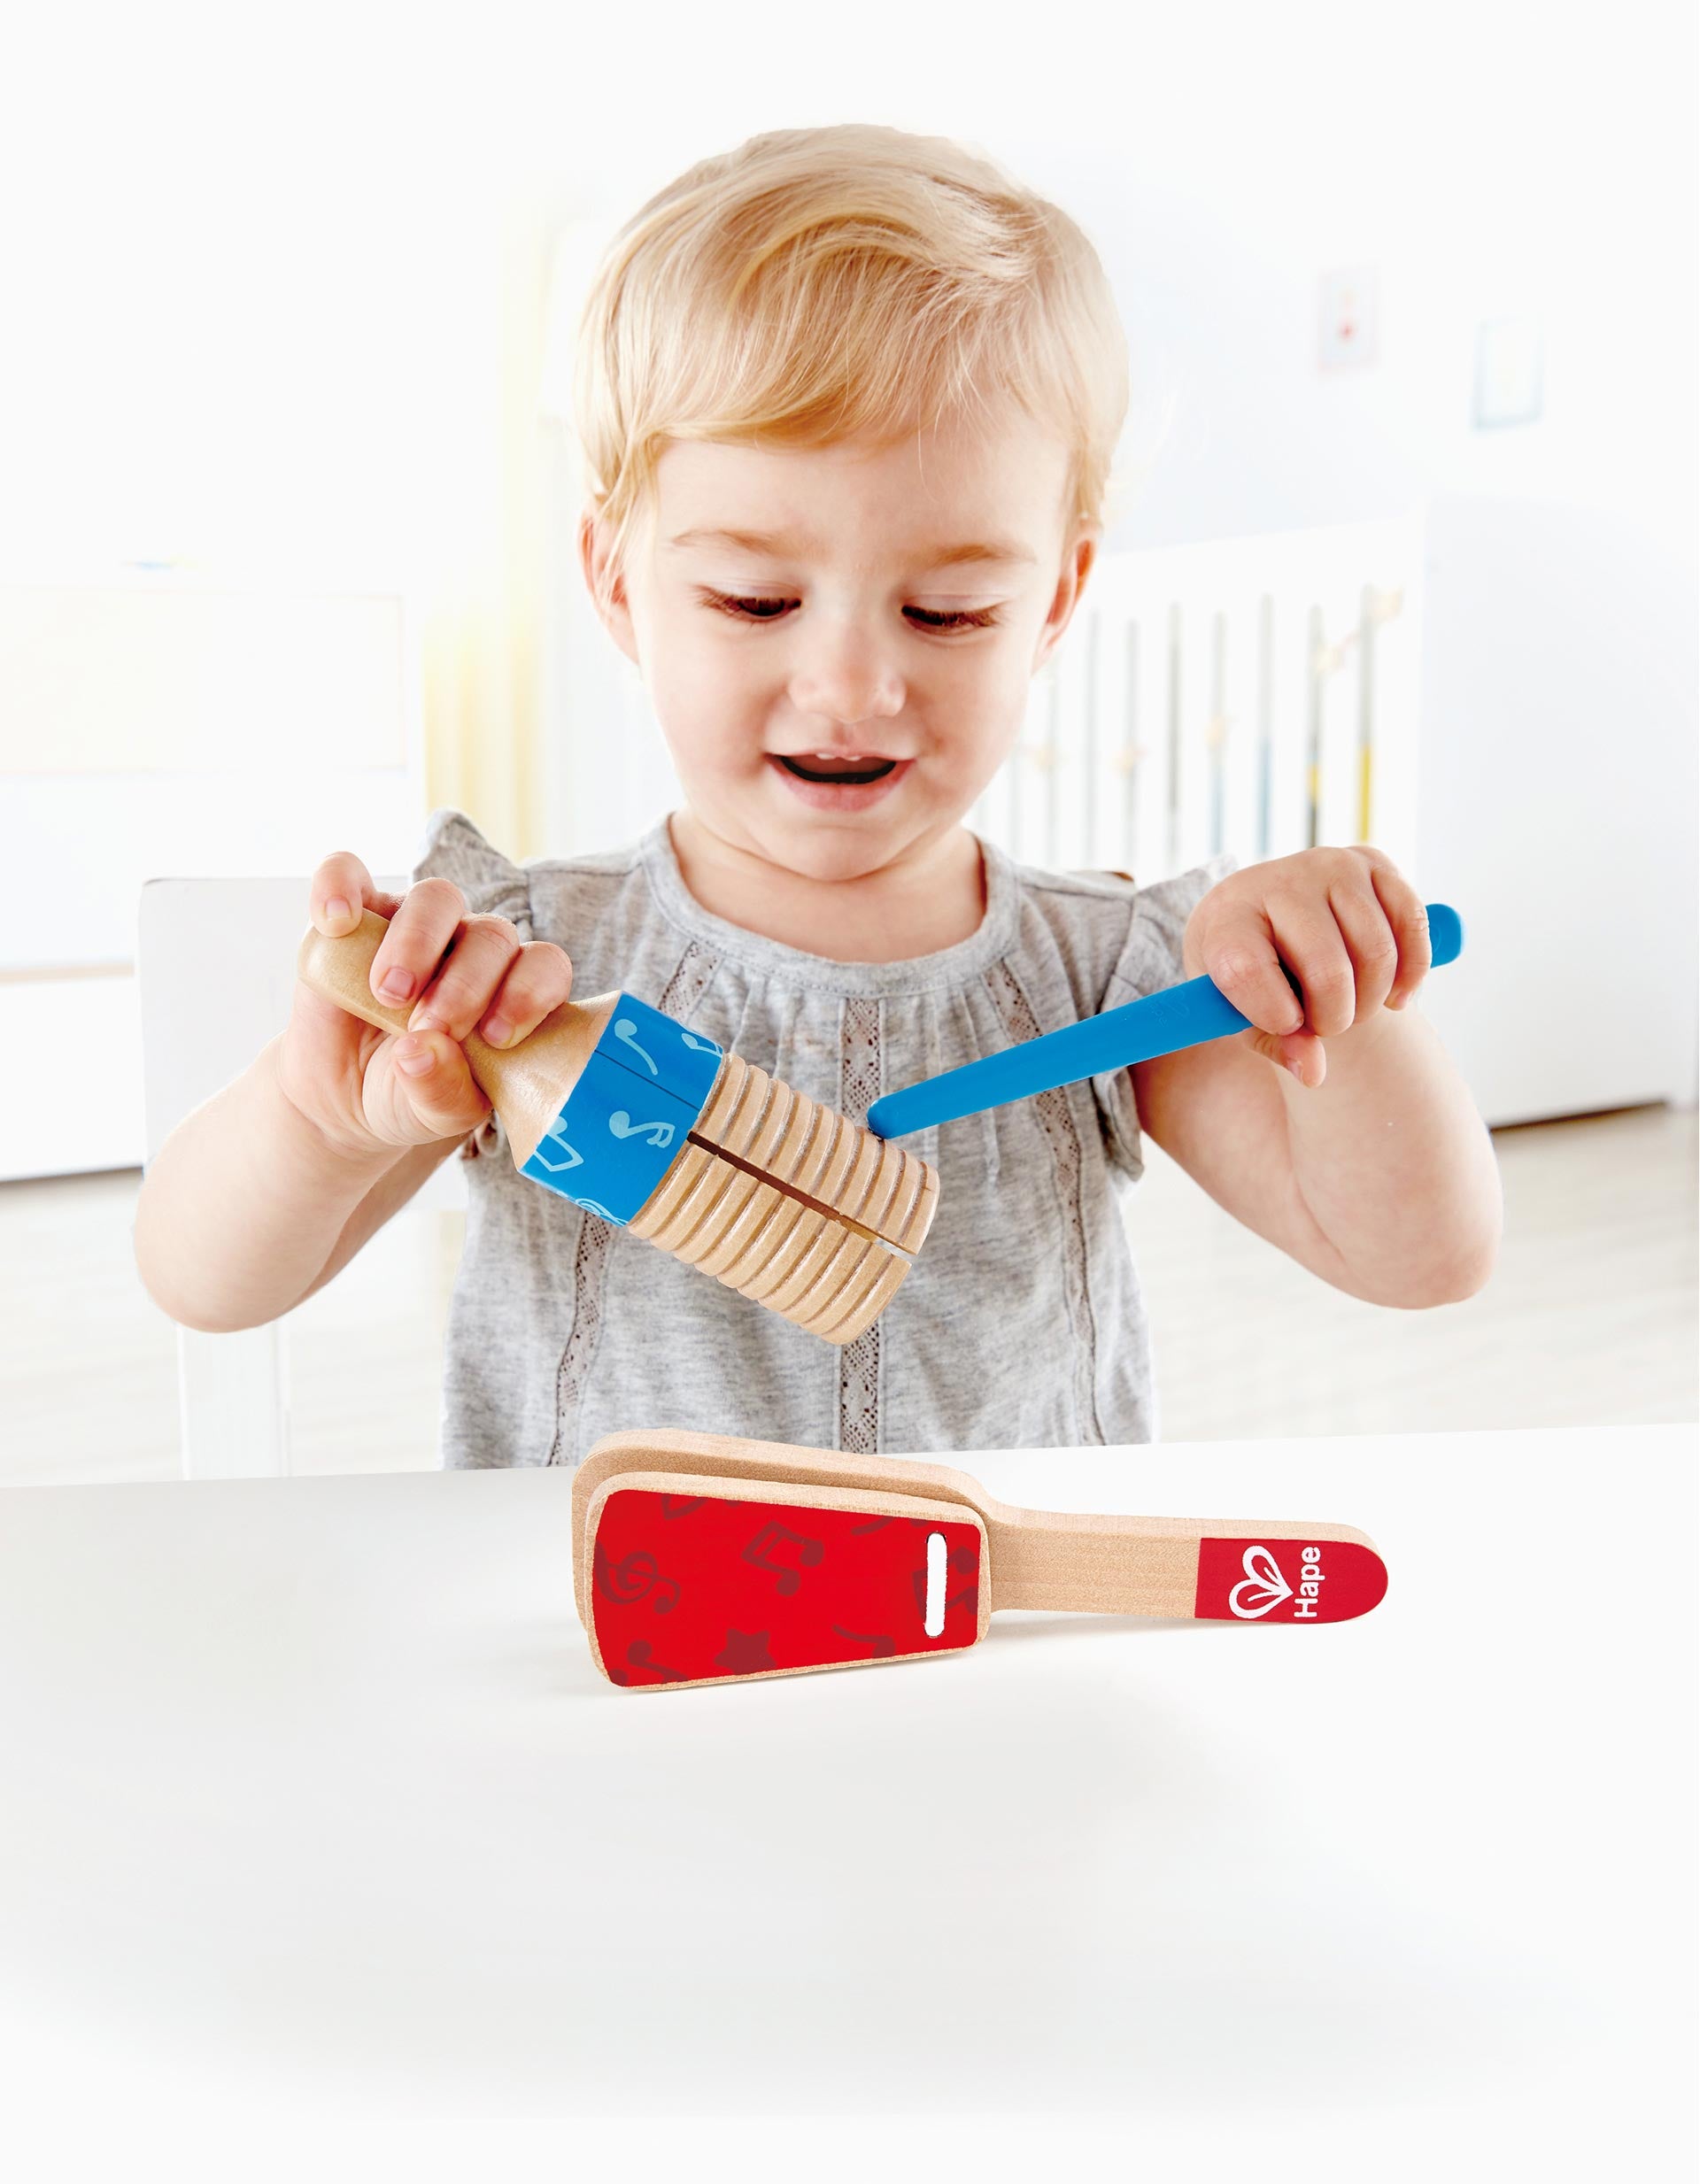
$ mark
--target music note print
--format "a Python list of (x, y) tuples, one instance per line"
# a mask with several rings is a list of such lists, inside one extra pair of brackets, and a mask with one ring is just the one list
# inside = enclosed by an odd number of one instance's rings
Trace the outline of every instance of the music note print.
[(660, 1120), (639, 1123), (634, 1122), (627, 1111), (616, 1110), (608, 1116), (608, 1129), (617, 1138), (627, 1139), (635, 1137), (643, 1138), (658, 1149), (665, 1149), (672, 1143), (675, 1133), (675, 1124)]
[[(561, 1132), (560, 1123), (557, 1125), (540, 1140), (534, 1154), (537, 1163), (552, 1174), (565, 1173), (583, 1163), (584, 1156), (575, 1149)], [(560, 1159), (551, 1158), (544, 1150), (545, 1146), (553, 1146), (566, 1157)]]
[(680, 1036), (684, 1046), (692, 1051), (707, 1053), (718, 1058), (722, 1056), (723, 1049), (713, 1040), (694, 1034), (687, 1030), (682, 1030)]
[[(679, 1682), (690, 1680), (685, 1671), (666, 1667), (653, 1659), (649, 1641), (643, 1640), (634, 1640), (628, 1646), (626, 1658), (629, 1664), (648, 1670), (650, 1673), (664, 1682)], [(609, 1671), (610, 1679), (617, 1683), (628, 1683), (630, 1679), (617, 1669), (610, 1665)]]
[(632, 1551), (615, 1565), (598, 1540), (593, 1548), (593, 1584), (609, 1601), (626, 1605), (653, 1593), (653, 1609), (657, 1614), (669, 1613), (679, 1599), (679, 1587), (676, 1581), (662, 1576), (653, 1557), (640, 1550)]
[(787, 1597), (795, 1594), (800, 1583), (800, 1569), (775, 1559), (775, 1553), (787, 1542), (797, 1549), (800, 1564), (811, 1568), (821, 1563), (823, 1549), (819, 1539), (809, 1539), (772, 1520), (744, 1548), (742, 1559), (775, 1574), (777, 1591)]
[(637, 1026), (631, 1018), (621, 1017), (614, 1020), (614, 1030), (615, 1037), (638, 1054), (653, 1076), (660, 1077), (658, 1065), (638, 1042), (636, 1035)]
[(729, 1626), (722, 1651), (713, 1657), (713, 1665), (730, 1674), (757, 1674), (773, 1671), (778, 1667), (771, 1654), (769, 1632), (747, 1633)]

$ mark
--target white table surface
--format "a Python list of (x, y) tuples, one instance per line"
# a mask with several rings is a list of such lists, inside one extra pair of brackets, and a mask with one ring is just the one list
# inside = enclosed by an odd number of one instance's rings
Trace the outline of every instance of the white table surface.
[(699, 1691), (622, 1694), (594, 1673), (571, 1601), (568, 1472), (533, 1471), (11, 1489), (0, 1495), (0, 1998), (6, 2049), (230, 2090), (377, 2115), (959, 2113), (1327, 2118), (1383, 2140), (1382, 2178), (1400, 2148), (1499, 2143), (1532, 2175), (1548, 2148), (1665, 2158), (1689, 2116), (1694, 1937), (1695, 1434), (1679, 1427), (978, 1455), (954, 1459), (1005, 1500), (1057, 1508), (1343, 1520), (1372, 1533), (1392, 1571), (1387, 1601), (1364, 1621), (1307, 1630), (1001, 1613), (985, 1644), (957, 1656)]

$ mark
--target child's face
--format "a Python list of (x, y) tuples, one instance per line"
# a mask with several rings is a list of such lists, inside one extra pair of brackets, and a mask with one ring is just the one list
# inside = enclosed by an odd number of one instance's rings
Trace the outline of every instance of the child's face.
[[(956, 825), (1008, 752), (1022, 726), (1032, 677), (1064, 630), (1095, 551), (1093, 532), (1063, 528), (1067, 450), (1030, 421), (1014, 412), (1000, 429), (939, 428), (877, 450), (866, 441), (773, 451), (719, 443), (670, 442), (659, 459), (656, 500), (616, 590), (607, 626), (642, 675), (695, 818), (729, 845), (815, 880), (855, 880), (924, 853)], [(680, 535), (708, 531), (776, 535), (788, 543), (762, 545)], [(940, 553), (961, 544), (995, 545), (999, 558), (944, 561)], [(602, 546), (588, 517), (580, 541), (587, 577)]]

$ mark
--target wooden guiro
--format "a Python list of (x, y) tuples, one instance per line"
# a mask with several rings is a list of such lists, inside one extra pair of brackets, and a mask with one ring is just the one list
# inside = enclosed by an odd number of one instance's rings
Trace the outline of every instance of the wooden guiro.
[[(472, 1032), (460, 1041), (473, 1077), (500, 1120), (519, 1171), (833, 1344), (846, 1344), (870, 1325), (898, 1290), (927, 1235), (939, 1201), (938, 1175), (929, 1164), (806, 1097), (631, 995), (622, 991), (560, 1006), (514, 1047), (496, 1049)], [(316, 992), (381, 1030), (406, 1032), (411, 1007), (389, 1006), (372, 994), (369, 972), (389, 921), (367, 908), (354, 932), (335, 938), (309, 927), (298, 951), (297, 975)]]

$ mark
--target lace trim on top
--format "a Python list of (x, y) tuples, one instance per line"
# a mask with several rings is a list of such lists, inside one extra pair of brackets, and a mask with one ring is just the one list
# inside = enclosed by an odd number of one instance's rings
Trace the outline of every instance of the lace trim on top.
[(563, 1446), (569, 1441), (588, 1369), (602, 1324), (601, 1304), (607, 1255), (614, 1231), (607, 1223), (581, 1213), (579, 1236), (574, 1261), (574, 1298), (569, 1335), (557, 1368), (555, 1430), (545, 1461), (551, 1466), (561, 1462)]
[[(1032, 1097), (1032, 1105), (1055, 1157), (1059, 1195), (1064, 1217), (1064, 1292), (1073, 1338), (1077, 1441), (1105, 1440), (1094, 1406), (1095, 1342), (1087, 1279), (1087, 1254), (1082, 1200), (1083, 1149), (1064, 1088), (1057, 1087)], [(999, 961), (985, 972), (985, 983), (1013, 1045), (1039, 1037), (1039, 1027), (1028, 999), (1007, 963)]]
[[(880, 1321), (839, 1348), (837, 1445), (841, 1451), (874, 1455), (879, 1447)], [(844, 1001), (841, 1022), (839, 1113), (858, 1126), (864, 1126), (868, 1109), (879, 1094), (882, 1073), (880, 1001), (874, 997), (852, 997)]]
[(661, 1011), (682, 1021), (688, 1020), (711, 979), (718, 961), (717, 956), (697, 940), (691, 941), (656, 1005)]

